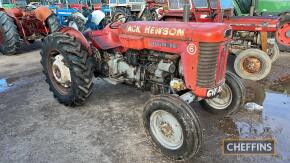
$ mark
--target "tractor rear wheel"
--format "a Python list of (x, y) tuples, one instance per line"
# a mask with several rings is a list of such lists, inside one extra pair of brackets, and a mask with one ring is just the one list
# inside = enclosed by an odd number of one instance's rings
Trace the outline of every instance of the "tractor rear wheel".
[(178, 97), (171, 95), (161, 95), (151, 98), (146, 104), (143, 113), (143, 122), (146, 133), (156, 150), (157, 150), (165, 156), (171, 159), (178, 160), (187, 160), (193, 157), (199, 150), (201, 144), (202, 138), (202, 132), (199, 121), (198, 117), (193, 109), (185, 102)]
[(235, 71), (241, 78), (255, 81), (260, 80), (266, 77), (270, 72), (272, 64), (270, 57), (266, 53), (261, 50), (257, 49), (247, 49), (238, 54), (235, 60), (234, 67)]
[(245, 98), (246, 94), (245, 87), (240, 78), (232, 72), (228, 71), (225, 78), (226, 80), (221, 93), (220, 93), (215, 97), (207, 99), (200, 101), (201, 106), (210, 112), (215, 114), (226, 115), (231, 115), (239, 111), (239, 109), (243, 106), (245, 102)]
[(290, 38), (290, 15), (283, 15), (280, 21), (280, 25), (276, 33), (276, 40), (278, 44), (279, 48), (281, 51), (285, 51), (290, 52), (290, 40), (289, 42)]
[(119, 22), (123, 22), (123, 23), (127, 21), (131, 21), (132, 20), (131, 16), (132, 16), (130, 11), (126, 8), (122, 7), (119, 7), (115, 8), (115, 9), (112, 14), (112, 22), (114, 22), (118, 20)]
[(13, 19), (8, 16), (5, 12), (0, 11), (0, 51), (5, 55), (11, 55), (15, 54), (20, 42), (20, 37), (16, 26), (14, 23)]
[(53, 14), (47, 18), (46, 22), (48, 27), (49, 27), (50, 33), (56, 32), (59, 28), (60, 26), (57, 20), (57, 19), (56, 15)]
[(44, 45), (41, 51), (41, 63), (43, 67), (43, 71), (46, 77), (46, 81), (49, 85), (49, 89), (53, 92), (54, 96), (59, 102), (69, 106), (82, 105), (90, 95), (92, 91), (93, 83), (93, 73), (92, 69), (93, 65), (91, 61), (92, 58), (89, 55), (85, 47), (83, 47), (81, 43), (74, 38), (63, 33), (56, 32), (44, 38)]

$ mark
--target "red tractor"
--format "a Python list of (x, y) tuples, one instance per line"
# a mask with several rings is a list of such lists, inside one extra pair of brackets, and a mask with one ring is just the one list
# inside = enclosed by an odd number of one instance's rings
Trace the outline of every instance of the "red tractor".
[(239, 110), (240, 106), (244, 104), (245, 89), (237, 76), (230, 72), (226, 72), (229, 45), (232, 35), (232, 30), (229, 25), (220, 23), (201, 23), (144, 21), (134, 21), (126, 23), (121, 23), (117, 20), (107, 25), (104, 29), (91, 31), (84, 35), (73, 28), (66, 27), (46, 37), (41, 51), (43, 71), (47, 82), (56, 99), (61, 103), (68, 106), (82, 105), (91, 94), (93, 86), (93, 76), (101, 78), (113, 84), (124, 83), (145, 91), (151, 91), (155, 96), (146, 103), (143, 114), (143, 119), (146, 132), (160, 152), (171, 159), (186, 160), (194, 156), (198, 151), (201, 144), (202, 132), (197, 115), (189, 103), (193, 101), (199, 101), (202, 106), (211, 112), (219, 114), (232, 114)]
[(214, 22), (219, 23), (223, 22), (231, 25), (233, 30), (232, 41), (229, 47), (230, 47), (231, 57), (234, 62), (228, 66), (235, 65), (231, 67), (241, 78), (255, 80), (260, 80), (266, 77), (269, 73), (271, 69), (271, 65), (278, 57), (280, 52), (275, 40), (275, 33), (277, 29), (279, 20), (277, 17), (261, 16), (233, 16), (233, 8), (229, 6), (225, 7), (222, 5), (227, 2), (232, 4), (231, 0), (183, 0), (179, 1), (173, 0), (163, 0), (163, 2), (158, 4), (163, 6), (164, 10), (162, 20), (167, 21), (182, 21), (184, 18), (184, 10), (183, 12), (184, 5), (189, 6), (187, 11), (189, 16), (186, 19), (191, 22)]
[(13, 8), (7, 11), (4, 9), (0, 9), (0, 51), (5, 55), (11, 55), (15, 54), (20, 45), (21, 41), (23, 41), (28, 44), (33, 42), (37, 39), (41, 39), (51, 33), (55, 31), (59, 28), (55, 15), (46, 7), (40, 7), (32, 11), (28, 10), (19, 8)]

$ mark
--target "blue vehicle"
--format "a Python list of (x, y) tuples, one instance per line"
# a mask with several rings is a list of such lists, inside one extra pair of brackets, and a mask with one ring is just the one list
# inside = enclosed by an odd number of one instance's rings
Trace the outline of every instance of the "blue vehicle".
[[(71, 26), (70, 22), (80, 21), (82, 20), (84, 22), (92, 22), (91, 20), (92, 14), (92, 10), (101, 10), (106, 15), (110, 15), (110, 11), (109, 6), (103, 5), (101, 2), (101, 0), (65, 0), (64, 4), (65, 8), (57, 8), (55, 11), (56, 14), (58, 18), (60, 25), (65, 26)], [(75, 20), (76, 19), (75, 17), (79, 18), (77, 19), (81, 18), (81, 20)], [(99, 5), (99, 9), (98, 7)]]
[(66, 0), (62, 3), (64, 6), (64, 8), (58, 8), (54, 5), (51, 6), (51, 8), (56, 7), (55, 10), (55, 14), (56, 14), (59, 21), (59, 24), (63, 26), (68, 26), (69, 24), (70, 19), (72, 16), (72, 14), (77, 12), (79, 11), (75, 8), (70, 8), (70, 5), (77, 4), (80, 2), (77, 0)]
[(78, 10), (71, 8), (64, 8), (60, 9), (56, 9), (56, 11), (55, 12), (59, 21), (60, 25), (64, 26), (68, 26), (70, 24), (68, 24), (73, 14), (78, 12)]

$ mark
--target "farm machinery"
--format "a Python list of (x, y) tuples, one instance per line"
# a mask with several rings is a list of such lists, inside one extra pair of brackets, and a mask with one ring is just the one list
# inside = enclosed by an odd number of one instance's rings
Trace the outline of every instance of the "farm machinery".
[(2, 8), (0, 12), (0, 51), (5, 55), (11, 55), (16, 53), (16, 51), (20, 45), (21, 41), (22, 41), (28, 44), (33, 42), (37, 39), (41, 39), (53, 32), (57, 30), (59, 26), (56, 19), (55, 15), (46, 7), (40, 7), (34, 10), (29, 10), (18, 8), (13, 8), (7, 11)]
[(102, 10), (100, 11), (104, 12), (105, 15), (110, 15), (110, 10), (109, 5), (105, 2), (101, 0), (89, 0), (88, 3), (92, 6), (92, 10)]
[(110, 12), (108, 6), (100, 4), (97, 3), (100, 1), (92, 0), (86, 1), (68, 0), (66, 2), (66, 8), (56, 10), (56, 15), (57, 15), (61, 25), (64, 26), (69, 26), (74, 28), (82, 32), (86, 30), (87, 29), (100, 29), (104, 27), (103, 19), (109, 20)]
[(276, 39), (280, 50), (285, 51), (290, 51), (290, 1), (288, 0), (232, 0), (233, 2), (235, 11), (235, 15), (240, 16), (249, 16), (247, 15), (254, 16), (270, 16), (274, 17), (279, 18), (279, 27), (276, 33)]
[(41, 62), (47, 82), (55, 98), (61, 103), (68, 106), (83, 105), (92, 92), (93, 84), (93, 76), (98, 77), (112, 84), (126, 84), (145, 91), (150, 91), (156, 95), (146, 103), (143, 114), (143, 119), (146, 132), (160, 152), (171, 159), (186, 160), (194, 156), (198, 151), (201, 145), (202, 133), (198, 118), (190, 103), (198, 100), (203, 107), (213, 113), (225, 115), (236, 113), (244, 102), (245, 89), (239, 78), (234, 74), (226, 71), (229, 45), (232, 35), (232, 30), (229, 25), (220, 23), (201, 23), (144, 21), (133, 21), (125, 23), (115, 20), (103, 29), (82, 33), (70, 27), (65, 27), (45, 38), (41, 53)]
[(136, 20), (136, 19), (141, 17), (142, 12), (144, 9), (146, 4), (144, 0), (109, 0), (109, 6), (111, 10), (111, 16), (113, 21), (118, 20), (124, 22), (124, 21), (129, 19), (132, 20)]
[[(275, 40), (275, 33), (277, 30), (279, 20), (274, 17), (248, 16), (246, 17), (233, 16), (233, 8), (223, 7), (226, 4), (231, 4), (231, 0), (223, 0), (221, 5), (221, 0), (196, 0), (182, 1), (168, 0), (163, 2), (164, 10), (162, 20), (169, 21), (181, 21), (185, 19), (192, 22), (214, 22), (219, 23), (223, 22), (231, 25), (233, 31), (232, 40), (230, 46), (231, 57), (234, 63), (228, 64), (230, 69), (235, 71), (239, 76), (245, 79), (256, 80), (260, 80), (266, 77), (270, 72), (272, 63), (278, 58), (280, 52)], [(183, 9), (185, 5), (187, 9), (185, 12), (189, 12), (188, 17), (184, 17)]]
[(111, 11), (111, 16), (113, 21), (118, 20), (123, 23), (126, 20), (131, 20), (135, 21), (137, 20), (148, 21), (152, 21), (159, 20), (161, 16), (163, 11), (163, 6), (159, 4), (162, 3), (160, 0), (155, 1), (153, 0), (109, 0), (109, 4)]

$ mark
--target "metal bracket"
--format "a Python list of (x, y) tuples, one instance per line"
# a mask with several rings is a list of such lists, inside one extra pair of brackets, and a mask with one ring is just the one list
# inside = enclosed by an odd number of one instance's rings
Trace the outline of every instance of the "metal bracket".
[(184, 101), (189, 104), (189, 103), (193, 102), (196, 98), (196, 94), (195, 96), (191, 91), (188, 92), (180, 96), (179, 97)]

